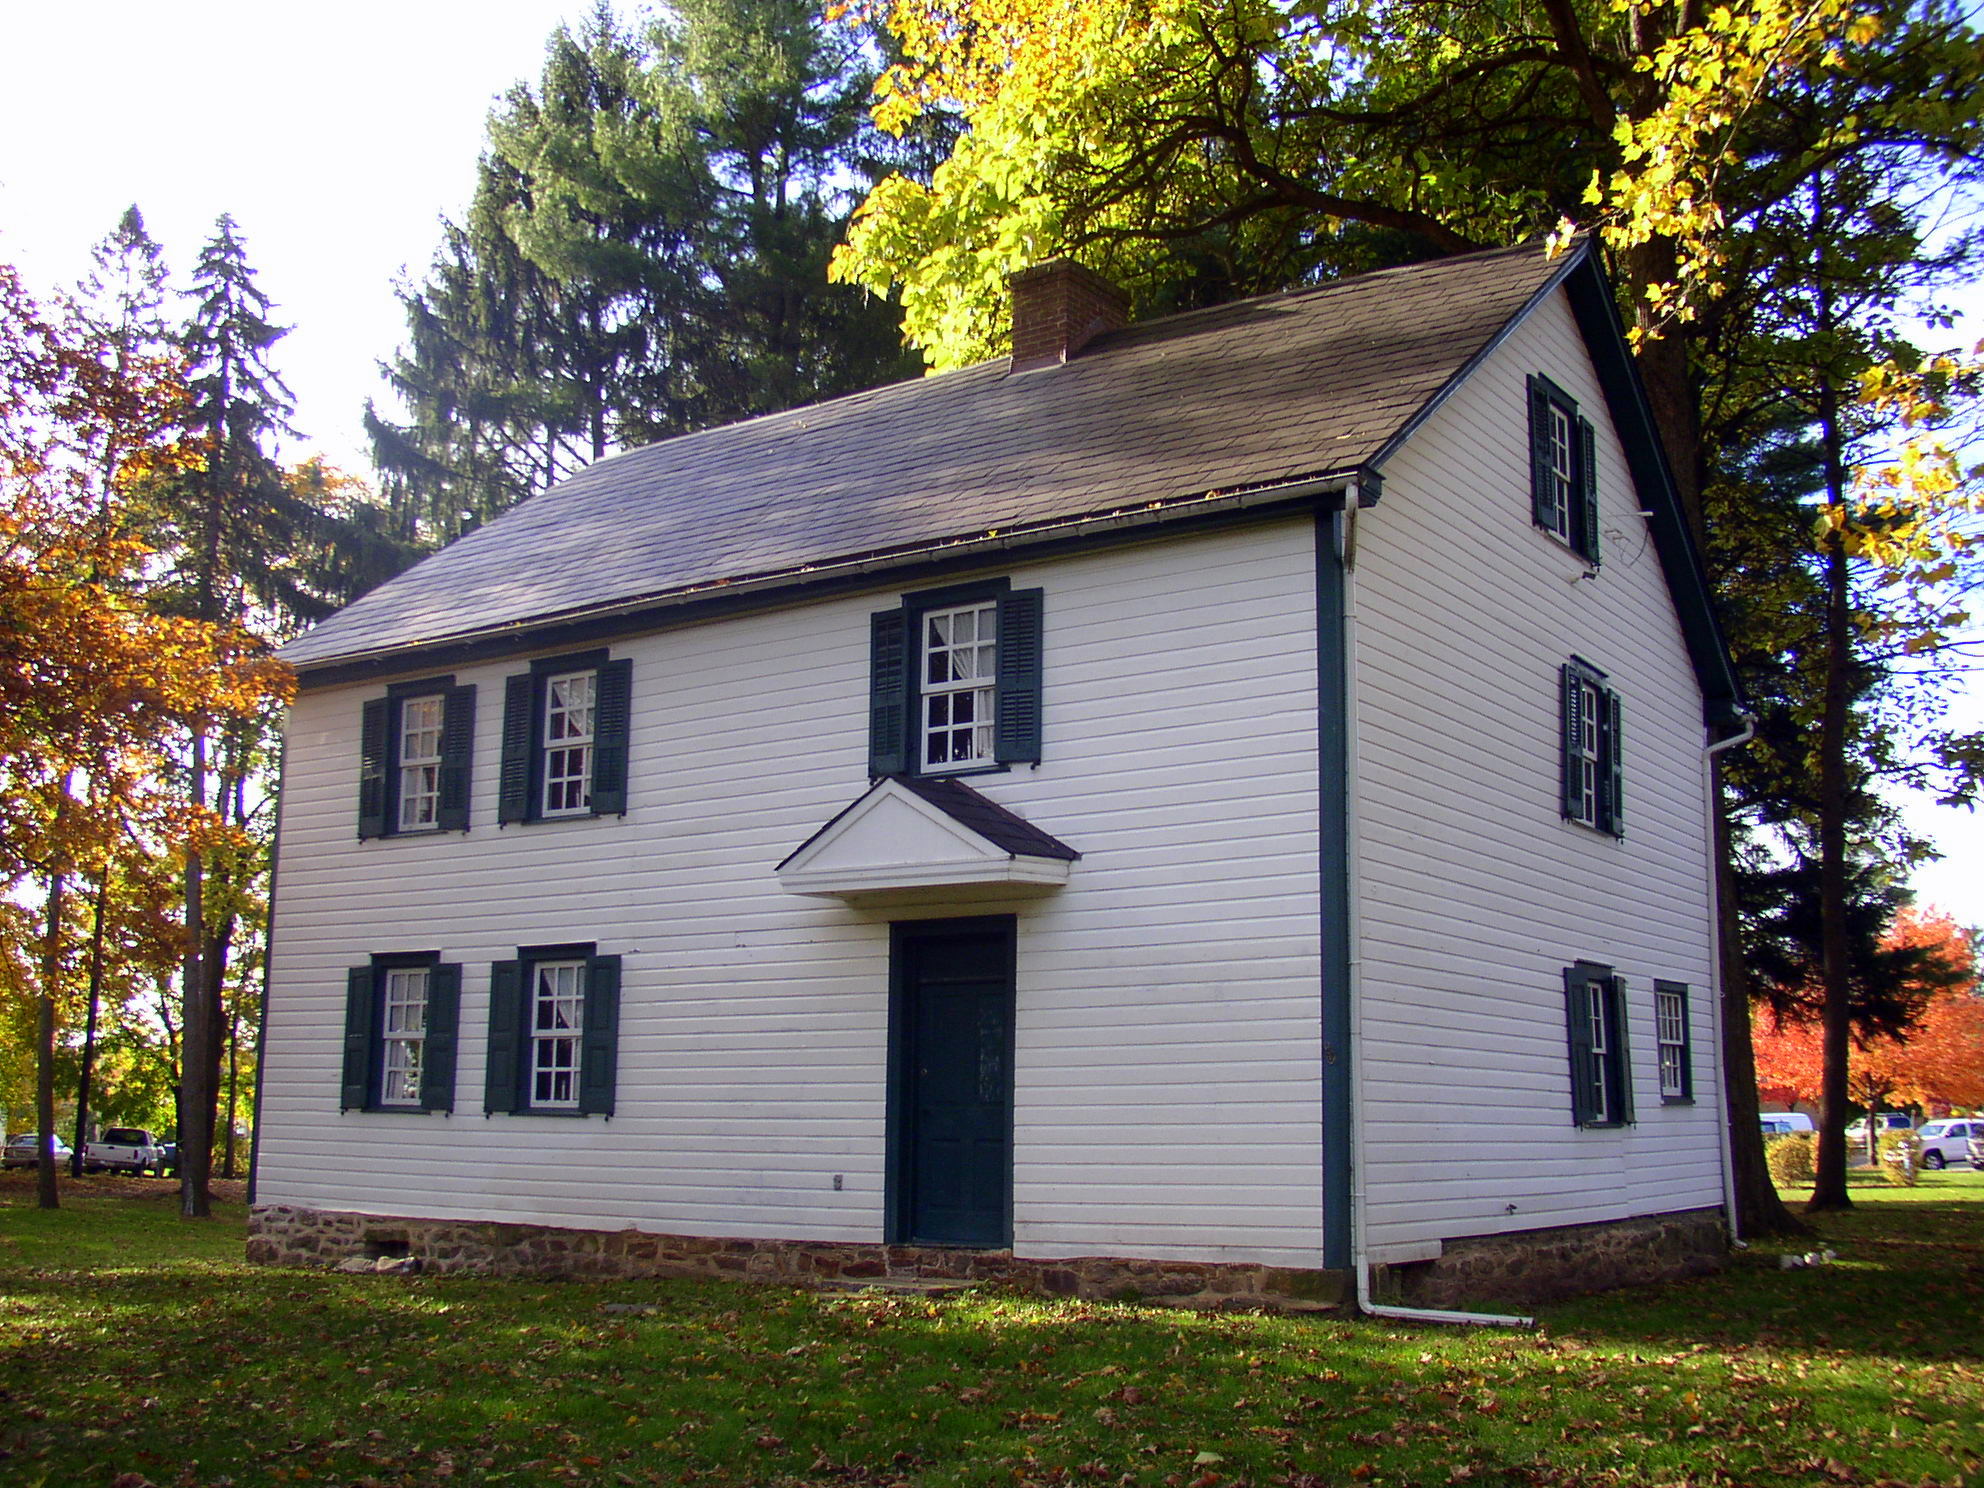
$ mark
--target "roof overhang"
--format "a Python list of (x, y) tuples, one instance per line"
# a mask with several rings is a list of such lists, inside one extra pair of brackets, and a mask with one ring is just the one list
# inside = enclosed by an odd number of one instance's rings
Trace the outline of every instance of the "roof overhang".
[(1077, 853), (1046, 834), (1032, 831), (1027, 851), (998, 842), (893, 776), (880, 781), (818, 831), (773, 870), (787, 893), (867, 903), (922, 896), (938, 890), (961, 900), (1000, 898), (1050, 893), (1066, 884)]

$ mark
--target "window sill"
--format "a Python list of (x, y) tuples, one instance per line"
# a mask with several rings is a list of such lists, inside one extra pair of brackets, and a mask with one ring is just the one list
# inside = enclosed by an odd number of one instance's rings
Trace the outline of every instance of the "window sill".
[(1553, 547), (1577, 560), (1587, 571), (1587, 576), (1596, 576), (1602, 565), (1573, 544), (1570, 539), (1532, 522), (1532, 530), (1551, 543)]
[(944, 778), (952, 779), (1011, 772), (1012, 766), (1006, 763), (995, 763), (961, 766), (953, 769), (941, 768), (923, 768), (914, 772), (915, 778), (933, 779)]
[(499, 1114), (521, 1117), (568, 1119), (586, 1119), (599, 1113), (567, 1109), (520, 1108), (511, 1111), (503, 1112), (484, 1112), (485, 1116)]
[(1696, 1105), (1696, 1100), (1691, 1096), (1676, 1096), (1663, 1094), (1661, 1098), (1663, 1106), (1674, 1106), (1689, 1107)]

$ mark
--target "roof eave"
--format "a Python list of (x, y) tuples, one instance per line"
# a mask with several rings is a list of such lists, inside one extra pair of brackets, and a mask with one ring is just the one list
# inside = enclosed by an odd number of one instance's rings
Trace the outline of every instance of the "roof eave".
[(292, 662), (304, 690), (571, 645), (576, 642), (632, 634), (703, 616), (705, 610), (767, 607), (806, 594), (865, 587), (893, 573), (968, 569), (1008, 553), (1090, 546), (1143, 537), (1153, 529), (1269, 515), (1343, 493), (1357, 483), (1364, 466), (1323, 471), (1249, 487), (1216, 489), (1158, 502), (1061, 519), (1026, 528), (959, 536), (884, 553), (867, 554), (732, 580), (723, 580), (394, 645)]

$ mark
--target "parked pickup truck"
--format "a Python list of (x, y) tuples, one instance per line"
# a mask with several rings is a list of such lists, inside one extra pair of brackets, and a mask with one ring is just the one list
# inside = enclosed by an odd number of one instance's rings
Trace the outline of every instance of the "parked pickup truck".
[(162, 1172), (166, 1161), (163, 1148), (151, 1132), (143, 1129), (112, 1127), (103, 1130), (98, 1139), (86, 1144), (83, 1165), (85, 1172), (116, 1171), (135, 1173)]

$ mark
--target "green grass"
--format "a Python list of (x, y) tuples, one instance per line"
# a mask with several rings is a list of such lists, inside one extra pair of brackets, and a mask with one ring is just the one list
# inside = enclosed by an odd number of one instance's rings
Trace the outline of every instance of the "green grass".
[[(986, 1291), (931, 1301), (660, 1280), (609, 1284), (372, 1277), (265, 1270), (244, 1265), (239, 1208), (206, 1225), (178, 1222), (169, 1200), (71, 1196), (59, 1214), (34, 1210), (31, 1186), (0, 1185), (0, 1480), (13, 1488), (107, 1488), (123, 1473), (164, 1485), (675, 1484), (1140, 1484), (1160, 1488), (1352, 1488), (1356, 1485), (1984, 1485), (1984, 1174), (1930, 1174), (1917, 1190), (1860, 1187), (1856, 1212), (1825, 1222), (1838, 1263), (1788, 1271), (1761, 1245), (1716, 1278), (1551, 1307), (1534, 1334), (1043, 1301)], [(606, 1314), (605, 1302), (651, 1303), (649, 1314)]]

